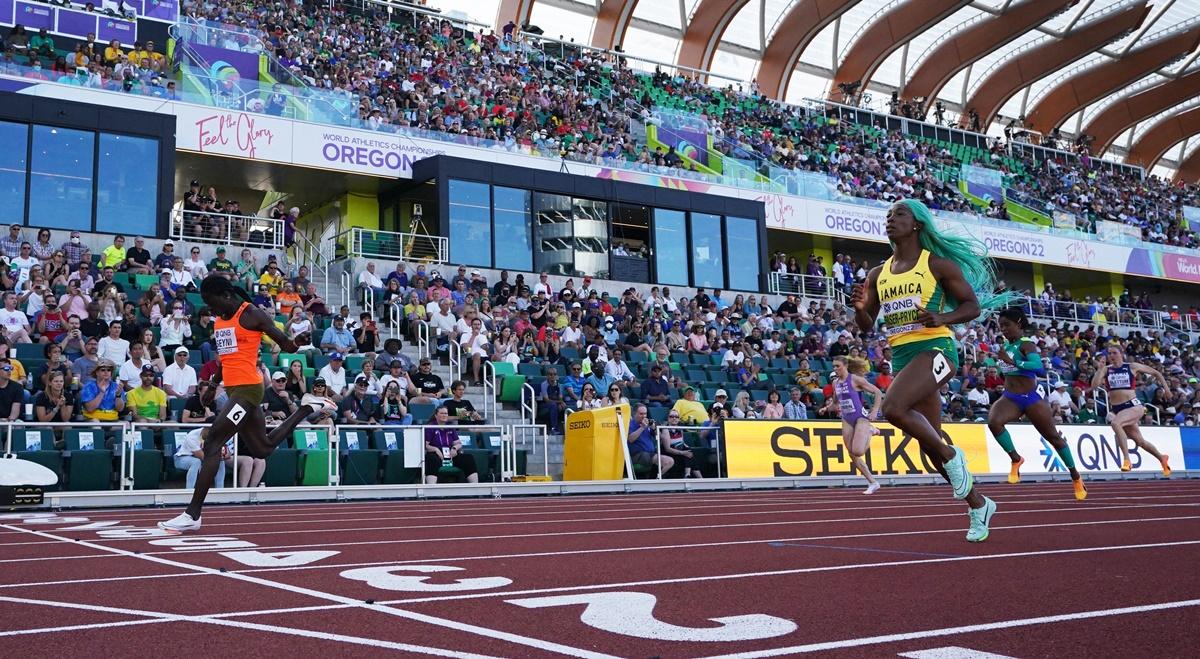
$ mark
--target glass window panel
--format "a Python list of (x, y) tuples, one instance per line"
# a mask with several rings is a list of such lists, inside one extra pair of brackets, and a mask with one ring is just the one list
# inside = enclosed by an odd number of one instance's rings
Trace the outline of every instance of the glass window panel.
[(449, 255), (451, 262), (487, 267), (491, 267), (491, 249), (490, 186), (484, 183), (473, 182), (450, 179), (449, 184)]
[(655, 280), (659, 284), (687, 286), (688, 280), (686, 214), (681, 211), (654, 209), (654, 252), (656, 273)]
[[(95, 133), (85, 131), (34, 125), (29, 204), (29, 226), (68, 229), (91, 230)], [(151, 175), (157, 176), (157, 166)]]
[(757, 221), (751, 218), (727, 216), (725, 220), (726, 240), (729, 253), (737, 257), (729, 259), (729, 276), (728, 287), (733, 290), (760, 291), (760, 268), (761, 268), (757, 227)]
[(700, 213), (691, 213), (691, 238), (692, 278), (694, 286), (708, 288), (725, 288), (724, 268), (725, 264), (722, 243), (722, 216)]
[(0, 224), (6, 225), (12, 223), (24, 224), (24, 218), (27, 169), (28, 125), (8, 122), (0, 122), (0, 142), (6, 146), (0, 152), (0, 195), (6, 202), (0, 206)]
[(497, 186), (493, 188), (494, 208), (495, 258), (495, 267), (526, 271), (532, 270), (533, 264), (531, 207), (530, 202), (531, 192), (524, 190)]
[(136, 235), (155, 235), (157, 221), (159, 142), (155, 139), (101, 133), (99, 137), (99, 154), (97, 186), (96, 232), (119, 232)]

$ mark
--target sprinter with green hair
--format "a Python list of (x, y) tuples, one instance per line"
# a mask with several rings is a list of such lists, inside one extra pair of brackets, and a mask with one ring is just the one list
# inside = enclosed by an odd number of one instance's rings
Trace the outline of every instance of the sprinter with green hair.
[(883, 331), (893, 352), (894, 379), (883, 405), (883, 414), (890, 423), (917, 440), (924, 454), (953, 487), (954, 498), (968, 502), (970, 525), (965, 539), (974, 543), (986, 540), (996, 503), (977, 492), (962, 449), (945, 443), (940, 433), (941, 401), (937, 391), (956, 374), (959, 359), (952, 326), (974, 321), (986, 311), (1007, 305), (1009, 295), (996, 293), (996, 273), (985, 246), (973, 237), (943, 233), (937, 226), (928, 207), (916, 200), (902, 200), (888, 209), (886, 232), (894, 254), (869, 273), (866, 283), (855, 287), (851, 298), (857, 325), (865, 332), (872, 331), (881, 315)]

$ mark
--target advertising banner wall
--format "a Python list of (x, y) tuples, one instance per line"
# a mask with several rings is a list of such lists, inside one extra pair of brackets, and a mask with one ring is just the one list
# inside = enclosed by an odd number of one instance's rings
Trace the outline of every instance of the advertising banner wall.
[[(1121, 457), (1116, 437), (1108, 425), (1070, 425), (1057, 427), (1066, 438), (1080, 474), (1120, 471)], [(1053, 448), (1031, 425), (1013, 425), (1007, 426), (1015, 447), (1025, 460), (1021, 473), (1066, 473), (1066, 468)], [(1171, 465), (1176, 468), (1186, 463), (1179, 428), (1165, 427), (1142, 427), (1143, 437), (1170, 459)], [(1130, 441), (1130, 458), (1133, 471), (1156, 473), (1161, 471), (1159, 461), (1142, 452)], [(991, 465), (996, 473), (1006, 472), (1011, 460), (993, 439), (990, 431), (986, 431), (989, 440), (987, 445)]]
[[(854, 476), (849, 454), (842, 439), (840, 421), (794, 421), (725, 421), (725, 452), (728, 477), (737, 478), (820, 476)], [(882, 475), (907, 475), (936, 473), (915, 440), (886, 423), (877, 423), (880, 434), (873, 437), (865, 459), (874, 473)], [(976, 424), (945, 424), (942, 432), (953, 444), (963, 449), (972, 471), (986, 474), (989, 470), (988, 438), (984, 426)], [(1003, 470), (1007, 473), (1008, 459), (1005, 455)]]
[[(746, 478), (855, 475), (841, 433), (841, 423), (833, 421), (725, 421), (725, 455), (729, 477)], [(881, 433), (872, 438), (866, 459), (873, 472), (882, 475), (930, 474), (936, 472), (920, 450), (917, 442), (886, 423), (875, 423)], [(1101, 425), (1058, 426), (1066, 438), (1078, 469), (1082, 474), (1120, 471), (1121, 457), (1111, 428)], [(984, 424), (942, 424), (943, 437), (965, 451), (971, 471), (976, 474), (1007, 475), (1011, 460), (995, 441)], [(1200, 428), (1143, 427), (1143, 436), (1168, 457), (1173, 468), (1200, 469)], [(1030, 424), (1012, 424), (1008, 426), (1017, 451), (1027, 460), (1021, 470), (1024, 474), (1066, 473), (1066, 469), (1053, 447), (1042, 439)], [(1133, 471), (1160, 472), (1159, 462), (1131, 445), (1130, 454)]]

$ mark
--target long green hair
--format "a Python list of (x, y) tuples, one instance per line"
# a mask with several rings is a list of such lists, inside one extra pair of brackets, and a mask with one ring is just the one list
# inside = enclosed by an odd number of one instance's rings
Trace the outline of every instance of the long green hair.
[[(971, 235), (958, 235), (940, 230), (929, 208), (919, 200), (905, 199), (898, 202), (907, 206), (916, 221), (921, 222), (922, 230), (918, 233), (921, 247), (936, 256), (950, 260), (959, 266), (967, 282), (975, 292), (981, 309), (981, 317), (986, 317), (993, 311), (1009, 306), (1015, 295), (1011, 292), (997, 292), (998, 277), (994, 261), (989, 257), (986, 244)], [(947, 308), (953, 308), (948, 297)]]

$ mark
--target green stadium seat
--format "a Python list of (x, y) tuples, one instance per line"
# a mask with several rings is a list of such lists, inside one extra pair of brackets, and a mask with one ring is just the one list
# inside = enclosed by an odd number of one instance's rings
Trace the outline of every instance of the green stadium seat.
[(300, 361), (306, 369), (311, 366), (308, 362), (306, 355), (302, 353), (281, 353), (278, 355), (279, 363), (279, 368), (286, 371), (289, 367), (292, 361)]
[(306, 428), (293, 430), (292, 444), (300, 451), (300, 458), (299, 462), (301, 485), (329, 485), (329, 437), (327, 429)]
[(113, 451), (105, 449), (105, 432), (99, 429), (87, 430), (69, 428), (64, 432), (65, 448), (69, 452), (67, 472), (67, 489), (73, 491), (111, 490), (113, 478)]
[[(372, 437), (372, 448), (379, 451), (383, 454), (383, 484), (412, 484), (422, 482), (423, 478), (419, 467), (404, 467), (404, 427), (394, 427), (387, 429), (376, 430)], [(420, 430), (411, 429), (416, 433)]]
[(359, 429), (338, 429), (339, 447), (344, 457), (342, 467), (342, 484), (351, 485), (362, 485), (378, 483), (380, 459), (383, 452), (369, 448), (370, 437), (367, 431)]
[(43, 466), (54, 472), (59, 477), (59, 483), (46, 488), (49, 492), (60, 489), (63, 476), (63, 453), (55, 448), (53, 433), (47, 429), (30, 429), (17, 427), (12, 430), (12, 449), (17, 457)]
[(517, 374), (517, 366), (507, 361), (492, 361), (491, 363), (497, 377), (503, 377)]
[(501, 384), (499, 396), (499, 400), (503, 403), (512, 403), (520, 406), (522, 388), (527, 380), (524, 375), (513, 375), (505, 378)]
[(297, 485), (297, 478), (300, 452), (298, 450), (280, 447), (275, 449), (267, 458), (264, 474), (261, 482), (268, 487), (288, 487)]

